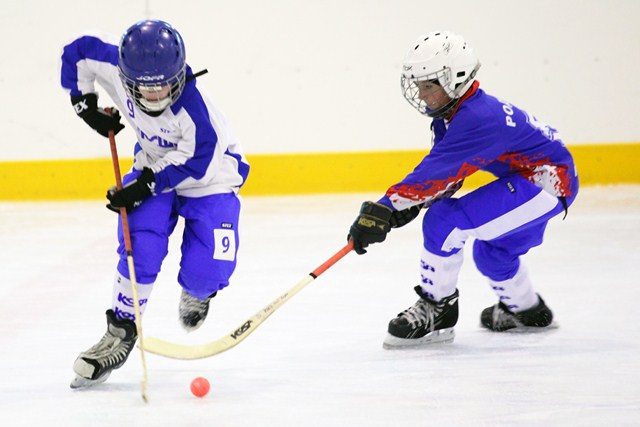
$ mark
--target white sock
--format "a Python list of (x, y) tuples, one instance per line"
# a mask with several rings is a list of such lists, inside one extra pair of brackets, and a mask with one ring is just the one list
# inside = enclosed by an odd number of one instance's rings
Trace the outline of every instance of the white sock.
[(421, 279), (421, 288), (424, 294), (435, 301), (439, 301), (448, 296), (452, 295), (456, 289), (459, 272), (463, 263), (463, 249), (458, 252), (448, 257), (443, 257), (429, 252), (423, 248), (421, 255), (420, 269)]
[(529, 277), (527, 269), (521, 261), (517, 274), (513, 278), (503, 281), (497, 281), (489, 280), (491, 287), (505, 305), (513, 312), (520, 312), (531, 308), (537, 305), (539, 300), (538, 296), (535, 292)]
[[(116, 272), (114, 282), (112, 308), (117, 317), (121, 319), (129, 319), (135, 321), (135, 314), (133, 293), (131, 281), (123, 276), (118, 272)], [(149, 284), (138, 284), (137, 291), (141, 315), (143, 314), (153, 287), (153, 283)]]

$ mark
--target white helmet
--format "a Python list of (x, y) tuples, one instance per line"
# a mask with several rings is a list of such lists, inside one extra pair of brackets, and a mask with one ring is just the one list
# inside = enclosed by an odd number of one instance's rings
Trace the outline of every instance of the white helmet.
[[(476, 74), (481, 65), (473, 50), (461, 36), (445, 31), (434, 31), (421, 36), (414, 42), (403, 60), (403, 68), (401, 81), (403, 96), (420, 112), (434, 118), (446, 118), (455, 109), (461, 98), (473, 83)], [(424, 101), (418, 97), (419, 92), (417, 82), (425, 80), (437, 82), (452, 100), (444, 106), (435, 111), (430, 110)]]

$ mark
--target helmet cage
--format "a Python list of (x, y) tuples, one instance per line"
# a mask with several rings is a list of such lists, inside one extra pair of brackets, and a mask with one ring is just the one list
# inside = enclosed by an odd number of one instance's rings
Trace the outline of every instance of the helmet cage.
[[(401, 77), (401, 87), (404, 98), (415, 108), (422, 114), (434, 118), (447, 118), (455, 109), (459, 103), (461, 98), (471, 85), (480, 66), (479, 62), (464, 81), (452, 85), (452, 75), (451, 68), (445, 67), (435, 72), (424, 75), (417, 78), (408, 77), (403, 73)], [(439, 109), (431, 111), (426, 102), (419, 98), (419, 94), (418, 81), (432, 81), (440, 85), (451, 100)]]
[[(422, 114), (426, 115), (433, 118), (442, 118), (447, 117), (457, 104), (457, 99), (451, 95), (446, 88), (448, 84), (444, 86), (443, 82), (450, 82), (450, 69), (445, 68), (434, 73), (428, 74), (419, 78), (408, 78), (403, 74), (401, 77), (402, 94), (407, 101)], [(443, 88), (451, 100), (439, 109), (435, 110), (431, 110), (425, 101), (420, 98), (418, 83), (420, 81), (433, 81)]]
[[(146, 81), (144, 82), (126, 76), (120, 67), (118, 67), (121, 81), (128, 95), (141, 110), (148, 113), (156, 113), (162, 111), (174, 103), (180, 96), (184, 89), (186, 81), (186, 65), (183, 65), (180, 71), (174, 76), (168, 79), (151, 82)], [(168, 86), (169, 88), (168, 95), (160, 99), (160, 94)], [(143, 91), (147, 94), (156, 94), (153, 100), (148, 99), (143, 95)]]

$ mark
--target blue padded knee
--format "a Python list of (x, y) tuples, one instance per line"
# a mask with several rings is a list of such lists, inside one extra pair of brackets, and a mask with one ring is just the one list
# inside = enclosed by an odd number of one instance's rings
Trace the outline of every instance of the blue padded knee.
[(459, 208), (458, 203), (458, 199), (444, 199), (433, 204), (426, 212), (423, 219), (423, 230), (424, 248), (428, 251), (434, 254), (445, 257), (458, 252), (460, 248), (449, 251), (442, 250), (442, 248), (445, 241), (455, 227), (463, 229), (470, 227), (468, 219)]

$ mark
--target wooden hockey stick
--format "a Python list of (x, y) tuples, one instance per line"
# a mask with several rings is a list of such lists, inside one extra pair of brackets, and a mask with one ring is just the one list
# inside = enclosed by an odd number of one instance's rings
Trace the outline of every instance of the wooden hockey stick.
[(272, 314), (282, 305), (353, 249), (353, 244), (351, 240), (347, 245), (310, 273), (292, 288), (277, 298), (248, 319), (232, 332), (225, 336), (212, 342), (200, 345), (181, 345), (150, 337), (140, 344), (147, 352), (170, 358), (188, 360), (206, 358), (226, 351), (240, 343), (256, 329)]
[[(143, 371), (143, 379), (141, 382), (141, 394), (144, 401), (148, 403), (147, 388), (148, 378), (146, 360), (143, 342), (143, 338), (141, 320), (141, 313), (139, 299), (137, 289), (137, 282), (135, 273), (130, 232), (126, 207), (120, 208), (120, 216), (122, 224), (125, 247), (127, 254), (127, 259), (134, 304), (135, 322), (140, 346)], [(119, 191), (123, 188), (114, 131), (110, 130), (108, 133), (116, 183), (116, 187)]]

